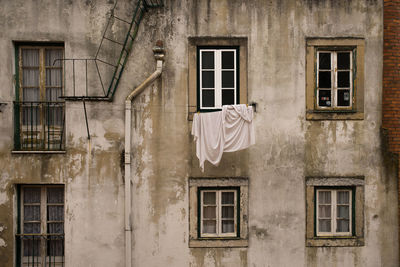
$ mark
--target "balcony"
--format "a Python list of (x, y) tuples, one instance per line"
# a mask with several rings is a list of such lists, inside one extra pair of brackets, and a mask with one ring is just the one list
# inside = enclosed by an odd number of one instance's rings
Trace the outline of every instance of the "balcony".
[(63, 151), (65, 148), (64, 142), (65, 130), (65, 102), (59, 101), (27, 101), (23, 102), (14, 102), (15, 127), (14, 138), (14, 151)]

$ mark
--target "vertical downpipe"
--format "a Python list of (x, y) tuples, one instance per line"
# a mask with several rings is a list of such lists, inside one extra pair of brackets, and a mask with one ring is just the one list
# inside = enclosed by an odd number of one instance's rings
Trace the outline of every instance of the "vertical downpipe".
[(125, 267), (132, 267), (132, 250), (131, 239), (132, 234), (131, 201), (132, 197), (131, 192), (131, 120), (132, 102), (135, 97), (154, 82), (161, 74), (163, 70), (163, 64), (165, 51), (164, 50), (162, 41), (157, 41), (156, 45), (153, 49), (154, 56), (157, 62), (156, 71), (152, 73), (149, 77), (131, 92), (127, 97), (125, 103), (125, 165), (124, 167), (125, 173), (125, 225), (124, 229), (125, 235)]

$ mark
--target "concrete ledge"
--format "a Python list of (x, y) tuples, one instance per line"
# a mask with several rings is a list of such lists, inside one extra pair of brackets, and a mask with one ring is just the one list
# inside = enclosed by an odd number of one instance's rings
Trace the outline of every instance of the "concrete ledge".
[(349, 237), (343, 238), (345, 237), (340, 237), (336, 238), (319, 238), (307, 239), (306, 242), (306, 246), (309, 247), (350, 247), (363, 246), (365, 245), (364, 238), (354, 237)]
[(28, 151), (30, 150), (24, 151), (16, 151), (14, 150), (10, 153), (15, 154), (65, 154), (66, 152), (65, 150), (55, 151)]
[(307, 111), (306, 115), (306, 119), (309, 120), (363, 120), (364, 118), (364, 114), (363, 112), (355, 113), (350, 113), (352, 112), (346, 113), (336, 113), (332, 111), (326, 112), (317, 112)]
[(226, 247), (224, 248), (231, 247), (248, 247), (248, 240), (242, 239), (233, 240), (231, 239), (227, 240), (223, 240), (219, 239), (220, 240), (202, 239), (198, 239), (194, 240), (192, 239), (190, 240), (189, 241), (189, 247), (192, 248), (211, 248), (216, 247), (214, 248), (222, 247)]

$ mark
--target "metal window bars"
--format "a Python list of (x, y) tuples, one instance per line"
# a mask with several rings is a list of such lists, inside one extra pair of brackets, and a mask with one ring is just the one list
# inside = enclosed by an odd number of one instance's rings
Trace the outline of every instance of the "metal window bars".
[[(150, 8), (154, 8), (163, 6), (163, 0), (137, 0), (136, 4), (130, 8), (126, 7), (127, 2), (120, 3), (116, 1), (111, 11), (97, 51), (94, 58), (73, 58), (57, 59), (54, 63), (58, 60), (64, 61), (66, 74), (71, 73), (68, 77), (72, 77), (72, 86), (67, 94), (63, 98), (70, 100), (78, 100), (97, 101), (101, 100), (106, 101), (111, 101), (117, 89), (121, 77), (124, 70), (135, 39), (137, 35), (140, 23), (146, 11)], [(121, 22), (121, 26), (117, 29), (126, 29), (123, 38), (118, 38), (114, 25)], [(117, 14), (131, 9), (133, 13), (132, 17), (127, 19), (122, 14), (117, 16)], [(121, 47), (119, 55), (114, 58), (110, 58), (110, 51), (119, 50), (112, 46)], [(89, 80), (89, 76), (98, 78), (93, 79)], [(104, 86), (108, 83), (108, 87)], [(97, 90), (101, 87), (101, 91)], [(82, 84), (84, 79), (84, 86)]]
[(16, 234), (17, 256), (17, 267), (64, 267), (64, 234)]
[(16, 124), (15, 135), (15, 150), (32, 151), (37, 151), (64, 150), (65, 103), (62, 101), (16, 101), (14, 104), (14, 111)]

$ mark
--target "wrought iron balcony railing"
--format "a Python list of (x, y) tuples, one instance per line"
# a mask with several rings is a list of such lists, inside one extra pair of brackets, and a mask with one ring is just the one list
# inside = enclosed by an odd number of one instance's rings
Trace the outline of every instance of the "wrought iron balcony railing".
[(18, 151), (51, 151), (64, 150), (65, 146), (64, 144), (65, 102), (38, 101), (23, 101), (21, 102), (14, 102), (15, 126), (15, 132), (14, 149)]

